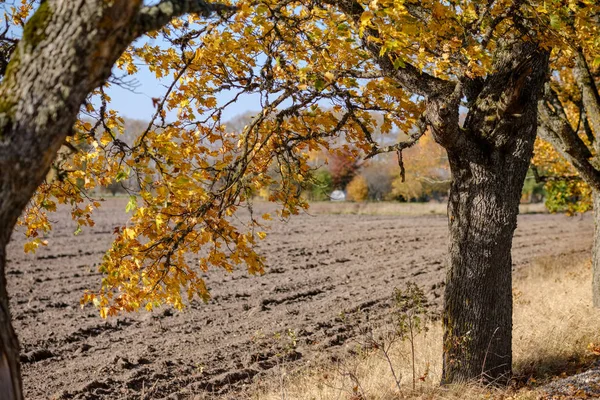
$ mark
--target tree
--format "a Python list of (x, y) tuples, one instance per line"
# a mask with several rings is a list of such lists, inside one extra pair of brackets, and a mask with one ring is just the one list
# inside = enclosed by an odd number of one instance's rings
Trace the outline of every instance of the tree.
[[(87, 192), (114, 179), (135, 176), (140, 192), (127, 206), (132, 219), (119, 230), (99, 269), (105, 274), (100, 289), (85, 294), (83, 302), (93, 302), (104, 316), (168, 303), (181, 308), (185, 298), (209, 296), (201, 276), (211, 265), (229, 270), (244, 263), (251, 273), (261, 273), (264, 260), (253, 249), (257, 239), (263, 237), (262, 220), (253, 214), (245, 227), (231, 223), (230, 216), (260, 188), (271, 187), (270, 199), (283, 204), (279, 214), (285, 218), (307, 206), (301, 195), (311, 173), (308, 154), (318, 150), (344, 153), (340, 138), (369, 158), (388, 151), (397, 152), (400, 170), (404, 172), (403, 151), (416, 143), (428, 129), (447, 153), (452, 177), (449, 199), (450, 244), (444, 310), (444, 383), (473, 379), (504, 383), (511, 374), (511, 249), (522, 185), (532, 156), (538, 114), (537, 102), (548, 73), (550, 49), (564, 49), (552, 25), (554, 20), (544, 1), (486, 1), (364, 2), (357, 0), (235, 2), (236, 8), (193, 0), (163, 0), (150, 7), (139, 1), (78, 0), (77, 6), (54, 0), (43, 1), (24, 26), (22, 37), (12, 54), (0, 87), (0, 333), (4, 364), (2, 388), (14, 398), (21, 399), (17, 341), (10, 324), (4, 270), (6, 245), (18, 217), (33, 195), (33, 201), (23, 217), (33, 241), (29, 248), (44, 244), (34, 237), (39, 229), (47, 229), (45, 214), (61, 202), (72, 203), (74, 216), (81, 225), (91, 224), (91, 213), (98, 203), (85, 204)], [(136, 62), (146, 62), (155, 75), (169, 81), (164, 97), (155, 99), (155, 116), (131, 146), (112, 133), (123, 129), (123, 121), (111, 107), (105, 89), (114, 63), (124, 73), (136, 73)], [(262, 110), (239, 132), (230, 132), (221, 119), (222, 111), (243, 95), (255, 95)], [(43, 182), (50, 165), (64, 140), (77, 150), (59, 166), (61, 179)], [(390, 145), (374, 140), (373, 131), (389, 135), (395, 129), (409, 134), (406, 140)], [(146, 32), (168, 45), (132, 41)], [(198, 253), (198, 265), (189, 265), (186, 253)], [(9, 19), (20, 22), (27, 11), (19, 9)], [(168, 122), (167, 110), (177, 111), (177, 120)], [(95, 116), (96, 123), (89, 123), (77, 114)], [(463, 123), (458, 116), (462, 108), (469, 110)], [(222, 18), (207, 18), (215, 10)]]
[[(548, 196), (548, 193), (545, 189), (544, 183), (540, 182), (536, 179), (535, 173), (534, 173), (531, 168), (528, 172), (522, 192), (521, 203), (537, 203), (541, 202), (546, 197), (546, 204), (549, 210), (549, 198), (553, 196)], [(534, 151), (534, 160), (535, 158), (535, 149)]]
[(361, 175), (356, 175), (352, 181), (348, 184), (347, 189), (349, 199), (354, 201), (361, 202), (367, 200), (369, 193), (369, 189), (368, 184), (365, 178)]
[(392, 184), (393, 179), (398, 175), (398, 168), (395, 162), (390, 159), (392, 157), (384, 157), (380, 160), (371, 160), (362, 168), (361, 175), (367, 180), (369, 200), (377, 201), (388, 200), (391, 198)]
[(308, 187), (309, 200), (314, 201), (322, 201), (330, 199), (330, 195), (333, 190), (332, 180), (330, 172), (326, 168), (321, 167), (314, 172), (310, 185)]
[(539, 136), (535, 146), (533, 164), (530, 175), (530, 184), (541, 185), (545, 192), (546, 198), (545, 205), (548, 211), (553, 212), (565, 213), (570, 216), (592, 210), (592, 198), (590, 186), (577, 174), (577, 170), (549, 143), (540, 138), (544, 136), (543, 132)]
[[(174, 17), (192, 12), (208, 17), (213, 11), (226, 11), (230, 7), (197, 1), (164, 1), (156, 5), (143, 7), (141, 1), (118, 1), (90, 0), (70, 2), (47, 0), (40, 3), (35, 13), (23, 27), (19, 42), (4, 39), (3, 43), (14, 43), (13, 50), (9, 52), (0, 87), (0, 320), (0, 392), (5, 400), (22, 399), (18, 341), (11, 325), (5, 274), (6, 256), (5, 249), (17, 220), (38, 187), (43, 181), (59, 148), (73, 131), (77, 116), (88, 95), (106, 81), (113, 65), (133, 40), (146, 33), (161, 28)], [(12, 20), (19, 22), (29, 10), (26, 2), (11, 15)]]
[(588, 3), (572, 3), (556, 9), (553, 16), (553, 27), (561, 33), (557, 39), (564, 43), (564, 50), (557, 54), (555, 73), (545, 87), (544, 95), (539, 104), (539, 133), (570, 165), (566, 165), (540, 143), (540, 156), (536, 163), (546, 170), (546, 175), (541, 178), (546, 181), (554, 202), (549, 205), (565, 208), (569, 211), (586, 211), (593, 203), (595, 229), (594, 242), (592, 250), (593, 288), (593, 299), (595, 307), (600, 307), (600, 163), (598, 157), (600, 153), (600, 145), (598, 139), (600, 132), (600, 74), (598, 70), (600, 63), (600, 43), (597, 39), (597, 28), (600, 22), (600, 6)]
[(347, 187), (353, 180), (356, 176), (361, 166), (361, 164), (351, 152), (345, 150), (334, 154), (328, 159), (330, 173), (333, 187), (338, 190), (346, 190)]

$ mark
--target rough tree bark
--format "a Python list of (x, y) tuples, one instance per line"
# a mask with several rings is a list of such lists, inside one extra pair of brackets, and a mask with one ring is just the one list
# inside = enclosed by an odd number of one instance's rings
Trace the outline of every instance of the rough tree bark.
[(586, 135), (592, 142), (589, 146), (584, 142), (572, 126), (564, 107), (560, 100), (558, 95), (548, 83), (546, 86), (543, 99), (539, 103), (540, 116), (538, 134), (547, 141), (576, 169), (580, 176), (592, 189), (593, 212), (595, 225), (594, 242), (592, 250), (592, 266), (593, 274), (592, 285), (593, 303), (595, 307), (600, 307), (600, 162), (598, 158), (600, 154), (600, 141), (597, 137), (600, 133), (600, 95), (595, 81), (589, 69), (584, 53), (580, 50), (575, 53), (575, 65), (573, 71), (574, 78), (581, 94), (581, 105), (583, 109), (581, 115), (584, 119), (582, 126), (587, 130)]
[[(6, 279), (4, 273), (0, 274), (0, 347), (2, 350), (0, 357), (0, 394), (3, 399), (19, 399), (21, 391), (21, 380), (19, 358), (19, 344), (11, 323), (11, 315), (9, 309), (8, 295), (6, 287)], [(6, 263), (6, 256), (5, 247), (8, 240), (2, 231), (0, 241), (0, 271), (4, 271)]]
[[(448, 208), (450, 233), (449, 260), (443, 319), (445, 329), (444, 382), (453, 382), (470, 379), (504, 380), (510, 376), (512, 359), (511, 355), (512, 309), (511, 250), (513, 233), (516, 226), (520, 193), (527, 168), (527, 158), (523, 157), (519, 160), (496, 150), (489, 161), (481, 164), (467, 162), (455, 154), (448, 156), (453, 177)], [(532, 151), (528, 142), (526, 152)]]
[[(596, 154), (596, 160), (593, 164), (597, 172), (600, 167), (600, 164), (597, 159), (600, 154), (600, 141), (597, 136), (600, 135), (600, 95), (595, 81), (591, 73), (584, 55), (582, 51), (576, 52), (576, 61), (574, 71), (576, 81), (581, 90), (583, 106), (585, 110), (585, 114), (595, 140), (592, 144)], [(595, 226), (593, 247), (592, 252), (592, 264), (593, 276), (592, 285), (593, 303), (595, 307), (600, 307), (600, 185), (591, 184), (592, 189), (594, 222)]]
[(57, 152), (74, 125), (79, 111), (89, 93), (100, 85), (109, 77), (113, 64), (132, 41), (143, 33), (160, 28), (174, 17), (192, 12), (206, 16), (214, 11), (227, 10), (228, 7), (197, 0), (164, 0), (153, 6), (142, 7), (142, 0), (115, 0), (110, 2), (103, 0), (44, 0), (24, 28), (22, 38), (11, 58), (0, 84), (0, 397), (4, 400), (19, 400), (23, 398), (21, 384), (18, 341), (11, 324), (5, 278), (5, 248), (17, 220), (35, 191), (46, 175)]
[[(512, 320), (511, 253), (513, 232), (516, 226), (520, 196), (526, 173), (532, 157), (537, 123), (537, 103), (547, 76), (549, 52), (539, 48), (533, 37), (525, 38), (520, 34), (503, 34), (504, 38), (496, 43), (492, 73), (483, 78), (472, 79), (465, 75), (454, 81), (439, 79), (408, 64), (397, 69), (378, 43), (379, 31), (366, 27), (362, 43), (381, 67), (382, 72), (404, 89), (425, 98), (424, 125), (429, 126), (436, 141), (447, 150), (452, 174), (452, 182), (448, 209), (450, 236), (448, 269), (443, 318), (444, 326), (444, 358), (443, 384), (482, 379), (486, 382), (504, 383), (510, 377), (512, 369)], [(364, 7), (355, 0), (328, 0), (359, 24)], [(459, 123), (459, 109), (464, 98), (468, 101), (468, 114), (463, 127)], [(406, 143), (399, 143), (395, 148), (400, 151), (406, 147)], [(418, 11), (418, 4), (407, 4), (408, 8)], [(426, 12), (422, 18), (425, 24), (429, 17)]]
[(545, 80), (548, 63), (548, 53), (539, 49), (532, 43), (514, 42), (506, 44), (496, 55), (495, 73), (487, 77), (485, 81), (471, 84), (477, 85), (462, 131), (465, 144), (447, 143), (442, 129), (434, 134), (447, 149), (452, 176), (448, 210), (450, 234), (449, 259), (443, 316), (444, 332), (444, 359), (443, 382), (450, 383), (476, 379), (499, 384), (506, 383), (512, 372), (512, 270), (511, 251), (513, 234), (517, 224), (518, 207), (524, 181), (532, 156), (536, 131), (537, 109), (536, 104)]
[(592, 286), (593, 303), (594, 307), (600, 307), (600, 190), (593, 187), (592, 191), (594, 226), (594, 234), (592, 252), (592, 269), (593, 273)]

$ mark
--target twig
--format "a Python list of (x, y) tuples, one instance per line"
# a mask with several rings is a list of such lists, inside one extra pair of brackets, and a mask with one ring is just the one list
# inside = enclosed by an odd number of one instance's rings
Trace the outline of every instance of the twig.
[[(427, 129), (427, 122), (425, 116), (422, 114), (416, 122), (415, 127), (418, 129), (410, 135), (408, 140), (396, 143), (396, 144), (384, 147), (378, 147), (376, 143), (374, 143), (371, 151), (365, 158), (365, 161), (379, 154), (396, 151), (397, 152), (411, 147), (417, 143), (420, 138), (424, 135)], [(401, 162), (399, 159), (399, 165)]]

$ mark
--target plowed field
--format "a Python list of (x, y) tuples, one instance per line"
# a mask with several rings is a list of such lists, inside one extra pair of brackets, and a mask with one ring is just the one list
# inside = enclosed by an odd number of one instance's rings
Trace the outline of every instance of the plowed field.
[[(84, 289), (98, 287), (101, 277), (96, 268), (111, 240), (114, 227), (123, 223), (125, 201), (110, 199), (96, 217), (96, 226), (75, 237), (66, 212), (59, 212), (49, 247), (40, 249), (35, 255), (23, 254), (23, 235), (15, 233), (9, 249), (8, 279), (14, 323), (22, 345), (23, 376), (27, 399), (172, 399), (237, 398), (245, 386), (269, 377), (275, 366), (285, 363), (291, 367), (338, 354), (358, 335), (361, 328), (387, 318), (392, 290), (411, 280), (425, 288), (433, 307), (439, 307), (443, 286), (447, 225), (445, 216), (300, 215), (285, 223), (274, 222), (268, 239), (260, 244), (261, 251), (267, 255), (269, 269), (263, 277), (253, 277), (240, 270), (230, 274), (215, 270), (209, 272), (207, 280), (213, 299), (207, 304), (195, 300), (182, 313), (168, 308), (102, 320), (92, 307), (80, 308), (79, 299)], [(520, 216), (513, 248), (515, 270), (524, 268), (537, 257), (589, 252), (592, 238), (592, 222), (589, 216), (570, 218), (559, 215), (534, 214)]]

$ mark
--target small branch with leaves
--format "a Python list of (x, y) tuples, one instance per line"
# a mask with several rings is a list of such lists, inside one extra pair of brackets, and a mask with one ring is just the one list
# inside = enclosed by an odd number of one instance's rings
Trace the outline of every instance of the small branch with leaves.
[(427, 123), (424, 115), (420, 115), (422, 116), (417, 120), (415, 132), (411, 133), (408, 140), (397, 143), (393, 145), (382, 147), (378, 147), (376, 143), (373, 146), (373, 150), (364, 158), (367, 160), (374, 157), (379, 154), (392, 152), (396, 152), (398, 160), (398, 164), (400, 169), (400, 173), (402, 182), (405, 182), (405, 168), (402, 153), (403, 150), (414, 146), (427, 131)]

